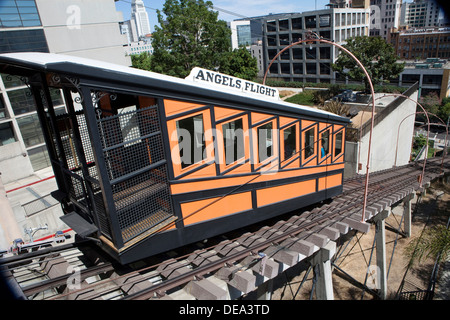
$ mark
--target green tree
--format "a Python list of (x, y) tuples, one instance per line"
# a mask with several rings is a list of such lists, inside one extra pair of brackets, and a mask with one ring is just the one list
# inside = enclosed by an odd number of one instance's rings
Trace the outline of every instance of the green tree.
[(226, 74), (240, 78), (248, 80), (252, 80), (256, 77), (258, 72), (257, 61), (244, 46), (226, 53), (223, 55), (223, 59), (219, 71)]
[(179, 77), (186, 77), (194, 67), (201, 67), (214, 70), (220, 67), (220, 62), (223, 61), (223, 54), (229, 52), (231, 47), (231, 32), (224, 20), (218, 20), (218, 12), (212, 10), (213, 5), (212, 1), (195, 0), (166, 0), (162, 12), (157, 10), (159, 26), (155, 26), (155, 31), (152, 36), (153, 39), (152, 44), (154, 51), (151, 63), (152, 71)]
[(131, 55), (132, 67), (136, 68), (150, 71), (151, 69), (151, 63), (152, 55), (151, 55), (147, 52), (142, 52), (141, 54), (135, 55)]
[[(345, 40), (348, 42), (343, 46), (347, 49), (363, 64), (372, 80), (373, 84), (387, 83), (388, 81), (397, 77), (403, 71), (404, 63), (397, 63), (397, 57), (394, 48), (380, 37), (359, 36)], [(336, 61), (332, 66), (333, 70), (346, 75), (353, 80), (359, 81), (363, 80), (365, 84), (366, 92), (370, 89), (368, 80), (363, 71), (352, 57), (342, 51)]]

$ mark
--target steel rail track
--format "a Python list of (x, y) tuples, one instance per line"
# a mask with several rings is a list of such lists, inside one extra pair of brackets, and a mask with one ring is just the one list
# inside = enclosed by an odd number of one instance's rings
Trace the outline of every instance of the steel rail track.
[[(223, 241), (219, 245), (228, 245), (231, 253), (224, 256), (219, 255), (216, 250), (216, 245), (206, 249), (196, 250), (194, 254), (201, 255), (203, 259), (216, 258), (208, 263), (194, 268), (178, 276), (168, 278), (161, 276), (155, 271), (158, 266), (164, 265), (164, 261), (156, 266), (147, 267), (123, 274), (113, 279), (104, 279), (78, 290), (54, 296), (50, 299), (63, 299), (71, 295), (80, 296), (86, 291), (98, 289), (97, 295), (91, 295), (90, 298), (98, 298), (107, 293), (116, 290), (122, 290), (123, 286), (129, 286), (147, 281), (147, 288), (122, 296), (124, 300), (147, 299), (163, 296), (167, 291), (183, 286), (192, 281), (199, 280), (225, 267), (236, 266), (249, 256), (253, 265), (261, 261), (264, 256), (270, 259), (278, 252), (287, 249), (281, 244), (288, 239), (303, 240), (308, 239), (312, 233), (318, 232), (361, 213), (363, 186), (362, 182), (363, 176), (345, 180), (343, 192), (328, 203), (315, 207), (309, 211), (300, 212), (298, 216), (291, 212), (290, 220), (278, 223), (278, 228), (285, 223), (290, 224), (289, 228), (280, 233), (273, 232), (266, 237), (252, 233), (247, 233), (236, 238)], [(419, 183), (417, 178), (419, 166), (415, 165), (409, 165), (386, 170), (372, 174), (369, 186), (367, 207), (369, 213), (383, 209), (383, 207), (392, 205), (393, 194), (400, 192), (405, 195), (418, 189)], [(33, 259), (43, 260), (50, 255), (73, 249), (81, 245), (90, 245), (87, 243), (59, 246), (0, 260), (0, 266), (11, 267)], [(31, 296), (50, 288), (54, 288), (66, 284), (69, 275), (44, 280), (40, 282), (22, 287), (25, 296)], [(82, 270), (81, 279), (113, 271), (115, 267), (110, 263), (103, 263)], [(425, 181), (431, 180), (440, 175), (441, 157), (428, 160)], [(105, 283), (122, 278), (126, 279), (138, 274), (142, 276), (138, 279), (101, 290)], [(182, 262), (187, 256), (179, 257), (174, 262), (180, 262), (173, 270), (190, 266), (191, 261)], [(259, 240), (255, 244), (243, 247), (240, 239), (247, 239), (252, 236)], [(158, 276), (163, 280), (159, 283), (150, 285), (149, 279)], [(268, 256), (259, 254), (270, 247), (277, 249)], [(272, 226), (268, 225), (258, 230), (266, 228), (277, 231), (276, 225)], [(237, 252), (232, 251), (237, 246), (242, 248)], [(446, 171), (450, 168), (446, 160)], [(170, 267), (163, 270), (167, 272), (171, 270)]]

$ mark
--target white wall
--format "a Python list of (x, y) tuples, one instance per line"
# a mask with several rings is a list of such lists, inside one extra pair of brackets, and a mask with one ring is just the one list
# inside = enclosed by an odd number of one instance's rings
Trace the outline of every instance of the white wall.
[[(375, 126), (373, 130), (369, 172), (372, 172), (392, 168), (395, 162), (395, 154), (398, 136), (398, 147), (396, 165), (399, 166), (407, 164), (410, 156), (413, 136), (414, 124), (415, 116), (409, 116), (416, 112), (416, 103), (410, 100), (406, 100), (379, 123)], [(368, 156), (369, 132), (362, 139), (360, 145), (360, 163), (362, 163), (362, 169), (359, 173), (365, 175)], [(415, 101), (417, 98), (417, 91), (409, 97)], [(400, 134), (397, 133), (400, 125)]]
[(33, 173), (33, 169), (29, 160), (26, 150), (23, 149), (20, 142), (15, 142), (0, 147), (0, 171), (1, 175), (0, 178), (4, 184), (29, 176)]
[(94, 1), (82, 0), (36, 0), (36, 1), (50, 52), (72, 55), (104, 61), (129, 66), (131, 65), (131, 58), (125, 55), (125, 49), (122, 47), (127, 44), (126, 35), (121, 35), (119, 23), (122, 19), (121, 13), (117, 12), (115, 7), (114, 0), (98, 0)]

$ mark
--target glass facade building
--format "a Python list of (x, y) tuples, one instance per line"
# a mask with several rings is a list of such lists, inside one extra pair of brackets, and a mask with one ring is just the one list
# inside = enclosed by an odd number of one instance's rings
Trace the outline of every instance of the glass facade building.
[[(34, 171), (50, 166), (49, 159), (42, 132), (37, 115), (35, 102), (31, 92), (27, 85), (27, 79), (23, 79), (6, 74), (0, 74), (0, 147), (17, 142), (22, 142)], [(1, 0), (0, 5), (0, 53), (27, 52), (50, 52), (35, 0)], [(51, 95), (56, 106), (64, 109), (62, 96), (59, 90), (54, 90)]]

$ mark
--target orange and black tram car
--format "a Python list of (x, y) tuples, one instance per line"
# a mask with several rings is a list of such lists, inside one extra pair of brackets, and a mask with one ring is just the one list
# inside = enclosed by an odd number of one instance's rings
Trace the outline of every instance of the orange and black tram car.
[(43, 53), (0, 54), (0, 72), (20, 79), (26, 83), (33, 95), (58, 188), (53, 194), (61, 203), (64, 214), (61, 219), (81, 237), (95, 238), (102, 248), (121, 263), (128, 263), (271, 218), (332, 197), (342, 192), (344, 165), (344, 149), (345, 129), (348, 119), (318, 109), (287, 103), (279, 99), (277, 89), (196, 67), (185, 80), (136, 69), (82, 58)]

